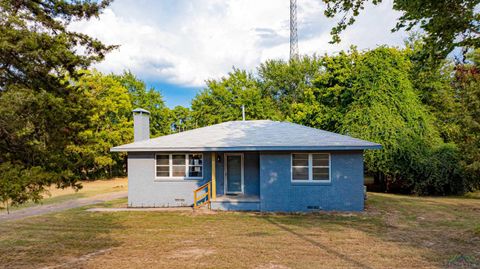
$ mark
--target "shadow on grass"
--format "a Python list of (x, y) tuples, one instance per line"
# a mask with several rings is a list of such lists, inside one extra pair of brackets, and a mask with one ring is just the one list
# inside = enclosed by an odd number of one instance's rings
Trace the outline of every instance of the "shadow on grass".
[[(428, 254), (424, 258), (433, 262), (449, 268), (480, 268), (480, 256), (477, 251), (480, 245), (480, 237), (475, 234), (475, 227), (480, 228), (480, 204), (477, 200), (452, 197), (415, 197), (404, 195), (379, 195), (372, 195), (368, 202), (372, 209), (376, 210), (380, 218), (381, 224), (374, 230), (368, 228), (363, 225), (359, 225), (352, 228), (369, 234), (385, 241), (409, 246), (419, 250), (423, 250)], [(468, 257), (462, 260), (455, 257)]]
[(361, 268), (373, 268), (369, 266), (348, 256), (337, 251), (306, 236), (297, 232), (290, 228), (285, 225), (275, 221), (273, 219), (266, 217), (267, 218), (263, 218), (263, 219), (282, 230), (287, 232), (306, 242), (327, 252), (328, 253), (333, 255), (351, 264), (356, 267)]
[[(407, 244), (418, 249), (422, 249), (434, 255), (426, 258), (441, 261), (442, 265), (451, 268), (480, 268), (480, 255), (478, 251), (480, 244), (480, 236), (476, 233), (476, 229), (480, 229), (480, 204), (478, 200), (461, 197), (414, 197), (402, 195), (377, 195), (369, 202), (381, 212), (384, 224), (383, 232), (376, 235), (384, 240), (401, 244)], [(354, 227), (367, 232), (362, 227)], [(466, 259), (456, 259), (461, 257)]]
[(120, 246), (120, 242), (116, 240), (112, 234), (116, 230), (121, 230), (122, 226), (115, 214), (90, 213), (80, 209), (73, 209), (67, 211), (15, 221), (0, 223), (0, 268), (55, 268), (59, 266), (69, 268), (79, 264), (96, 255), (100, 255), (112, 248)]
[[(266, 215), (264, 219), (285, 231), (311, 244), (324, 249), (344, 260), (349, 261), (356, 266), (368, 268), (368, 265), (362, 264), (346, 255), (333, 250), (309, 237), (308, 234), (302, 234), (296, 231), (296, 227), (303, 228), (317, 227), (327, 231), (341, 231), (345, 229), (354, 229), (382, 241), (410, 247), (419, 250), (418, 254), (425, 260), (437, 265), (451, 268), (480, 268), (480, 256), (478, 251), (480, 244), (480, 203), (474, 200), (447, 198), (424, 198), (396, 195), (372, 195), (368, 202), (368, 210), (362, 213), (343, 214), (339, 213), (326, 213), (299, 215)], [(458, 262), (456, 257), (468, 257)]]

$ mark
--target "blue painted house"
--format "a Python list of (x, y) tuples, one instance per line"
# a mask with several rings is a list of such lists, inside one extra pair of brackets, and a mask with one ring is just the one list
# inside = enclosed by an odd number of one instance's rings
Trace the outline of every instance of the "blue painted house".
[(364, 150), (382, 148), (379, 144), (292, 123), (266, 120), (242, 121), (233, 121), (150, 139), (149, 134), (149, 112), (137, 108), (134, 112), (134, 143), (111, 148), (116, 152), (128, 152), (128, 206), (133, 207), (153, 207), (200, 206), (205, 205), (218, 210), (239, 210), (297, 212), (325, 210), (348, 211), (359, 211), (364, 209), (364, 179), (363, 156)]

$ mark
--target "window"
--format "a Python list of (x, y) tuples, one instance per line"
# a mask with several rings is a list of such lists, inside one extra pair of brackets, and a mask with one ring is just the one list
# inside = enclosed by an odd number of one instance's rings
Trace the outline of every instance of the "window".
[(189, 154), (188, 157), (189, 162), (188, 167), (189, 165), (188, 172), (189, 177), (202, 177), (203, 160), (202, 155), (203, 154)]
[(159, 177), (170, 177), (169, 160), (169, 155), (157, 155), (156, 160), (156, 176)]
[(292, 155), (292, 181), (304, 181), (321, 182), (330, 181), (330, 153), (296, 153)]
[(292, 179), (295, 180), (309, 180), (309, 154), (293, 154), (292, 157)]
[(177, 179), (186, 178), (202, 178), (203, 166), (203, 154), (194, 153), (192, 154), (156, 154), (156, 178), (179, 178)]
[(312, 180), (320, 180), (327, 181), (330, 179), (329, 172), (329, 159), (330, 155), (328, 154), (311, 154), (312, 158)]
[(186, 173), (186, 159), (185, 155), (181, 155), (176, 154), (172, 155), (171, 154), (172, 162), (172, 171), (173, 177), (185, 177)]

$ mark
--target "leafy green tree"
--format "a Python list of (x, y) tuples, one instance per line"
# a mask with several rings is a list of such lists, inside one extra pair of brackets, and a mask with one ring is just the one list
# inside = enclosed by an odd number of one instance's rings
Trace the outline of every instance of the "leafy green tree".
[[(78, 71), (87, 67), (92, 63), (102, 60), (105, 54), (112, 50), (114, 46), (106, 46), (97, 40), (86, 35), (70, 31), (67, 27), (72, 20), (88, 19), (97, 16), (110, 1), (93, 2), (88, 1), (46, 0), (30, 1), (0, 0), (0, 163), (12, 163), (17, 175), (28, 174), (33, 178), (32, 173), (39, 173), (38, 177), (27, 187), (43, 191), (45, 186), (56, 183), (61, 187), (69, 186), (78, 187), (75, 163), (64, 156), (67, 145), (78, 140), (78, 134), (85, 126), (88, 111), (82, 108), (83, 95), (73, 87), (72, 81), (79, 78), (81, 74)], [(42, 175), (46, 170), (51, 174), (48, 180)], [(21, 187), (15, 190), (28, 192), (26, 188)], [(18, 202), (25, 202), (21, 198)], [(18, 184), (23, 186), (23, 181)]]
[(344, 117), (350, 104), (353, 102), (354, 94), (351, 90), (352, 83), (354, 82), (355, 63), (353, 61), (358, 60), (361, 56), (354, 48), (350, 54), (341, 51), (338, 56), (324, 56), (316, 61), (321, 65), (317, 67), (318, 72), (311, 80), (312, 86), (304, 91), (304, 102), (292, 103), (292, 112), (286, 117), (295, 122), (302, 124), (335, 132), (340, 132), (343, 124)]
[(467, 191), (471, 190), (472, 185), (470, 179), (465, 177), (465, 172), (461, 162), (461, 153), (459, 147), (453, 143), (444, 143), (428, 148), (421, 144), (412, 144), (406, 145), (411, 147), (411, 152), (415, 154), (411, 160), (408, 172), (413, 174), (417, 177), (409, 180), (414, 183), (412, 192), (423, 195), (430, 195), (461, 194)]
[(114, 146), (133, 142), (133, 123), (132, 110), (137, 107), (145, 108), (151, 111), (151, 135), (156, 136), (171, 133), (172, 112), (164, 104), (161, 94), (153, 88), (147, 91), (145, 83), (128, 71), (121, 75), (105, 75), (96, 71), (83, 71), (82, 75), (75, 83), (75, 89), (82, 97), (82, 103), (81, 107), (87, 111), (85, 121), (75, 140), (68, 145), (65, 152), (66, 156), (74, 163), (75, 173), (83, 178), (95, 178), (125, 175), (126, 153), (111, 153), (110, 148)]
[(292, 103), (302, 103), (304, 98), (304, 91), (312, 86), (313, 79), (319, 74), (321, 63), (319, 58), (315, 56), (312, 57), (303, 57), (298, 60), (292, 60), (288, 62), (281, 60), (269, 60), (261, 64), (258, 69), (259, 83), (263, 93), (269, 96), (273, 100), (275, 101), (277, 108), (285, 114), (289, 114), (290, 112)]
[(0, 202), (3, 203), (9, 214), (9, 207), (19, 205), (31, 200), (37, 202), (42, 198), (42, 193), (44, 192), (43, 183), (51, 181), (51, 174), (44, 171), (44, 169), (40, 167), (31, 167), (27, 169), (22, 165), (14, 164), (9, 162), (0, 163)]
[[(395, 27), (392, 31), (397, 31), (403, 29), (409, 31), (418, 27), (425, 33), (426, 51), (428, 57), (434, 60), (443, 59), (456, 47), (478, 47), (480, 43), (480, 14), (478, 8), (479, 0), (458, 0), (454, 1), (448, 0), (393, 0), (393, 9), (402, 13)], [(366, 3), (371, 3), (377, 6), (383, 0), (322, 0), (328, 5), (324, 15), (331, 18), (340, 15), (341, 19), (331, 32), (333, 38), (332, 42), (340, 42), (340, 33), (355, 22), (355, 18), (361, 13)]]
[(242, 120), (242, 105), (245, 105), (245, 115), (247, 120), (264, 119), (277, 119), (282, 115), (275, 108), (274, 102), (268, 97), (263, 96), (257, 81), (252, 75), (243, 70), (235, 69), (228, 76), (218, 80), (211, 80), (207, 81), (207, 87), (192, 100), (192, 116), (196, 125), (201, 126), (205, 126), (233, 120)]
[[(462, 157), (463, 146), (458, 138), (459, 128), (468, 129), (468, 139), (475, 141), (476, 130), (463, 127), (468, 125), (477, 126), (471, 121), (460, 123), (458, 108), (464, 106), (457, 95), (460, 89), (467, 88), (470, 107), (463, 112), (475, 118), (476, 101), (474, 91), (476, 76), (469, 76), (469, 82), (458, 86), (459, 90), (452, 90), (452, 65), (446, 61), (443, 65), (422, 66), (418, 55), (425, 43), (421, 40), (404, 49), (381, 47), (368, 51), (360, 52), (355, 49), (332, 56), (306, 57), (297, 61), (268, 61), (259, 67), (257, 77), (236, 69), (225, 78), (208, 82), (208, 87), (192, 101), (192, 113), (200, 126), (241, 118), (241, 105), (246, 102), (243, 94), (250, 90), (249, 97), (262, 107), (266, 104), (277, 118), (377, 142), (383, 145), (383, 150), (365, 152), (366, 172), (373, 174), (378, 182), (383, 184), (387, 191), (423, 194), (446, 194), (461, 193), (472, 188), (472, 177), (466, 177), (465, 165), (466, 159)], [(470, 144), (472, 148), (469, 160), (473, 165), (478, 146)], [(467, 74), (477, 74), (471, 71)]]
[[(439, 125), (429, 107), (445, 101), (435, 100), (428, 104), (422, 100), (423, 94), (439, 99), (443, 96), (437, 93), (444, 91), (450, 95), (447, 76), (436, 73), (439, 69), (431, 70), (413, 83), (414, 62), (412, 49), (400, 50), (393, 48), (381, 47), (371, 51), (359, 52), (354, 48), (348, 52), (342, 52), (334, 56), (313, 57), (310, 61), (303, 59), (303, 64), (308, 65), (300, 69), (310, 72), (298, 72), (299, 63), (278, 61), (273, 64), (262, 66), (259, 81), (265, 95), (278, 92), (281, 97), (276, 99), (286, 119), (301, 124), (353, 136), (380, 143), (384, 148), (379, 151), (370, 151), (366, 153), (366, 168), (368, 173), (372, 174), (390, 191), (414, 192), (420, 194), (438, 194), (463, 192), (466, 188), (466, 182), (462, 177), (458, 147), (454, 144), (444, 144), (439, 132)], [(300, 85), (285, 91), (283, 85)], [(423, 89), (415, 90), (414, 85), (421, 85)], [(268, 79), (263, 78), (264, 74), (268, 74)], [(268, 86), (262, 85), (265, 81)], [(284, 81), (297, 81), (292, 83)]]
[(400, 185), (405, 189), (413, 190), (418, 180), (418, 171), (410, 171), (411, 164), (408, 160), (413, 160), (417, 153), (415, 148), (420, 145), (426, 149), (422, 159), (429, 159), (428, 149), (442, 142), (428, 112), (422, 104), (412, 86), (409, 75), (411, 64), (404, 52), (391, 48), (382, 47), (361, 54), (355, 50), (349, 53), (343, 52), (336, 56), (324, 56), (322, 60), (322, 73), (318, 75), (314, 82), (315, 87), (309, 90), (305, 103), (292, 105), (295, 113), (291, 115), (293, 121), (323, 129), (329, 130), (380, 143), (384, 149), (377, 151), (366, 152), (366, 167), (369, 173), (382, 174), (386, 180), (387, 186)]
[[(459, 188), (454, 188), (461, 179), (456, 169), (428, 169), (430, 163), (437, 163), (436, 168), (449, 165), (457, 167), (459, 164), (455, 149), (450, 149), (448, 154), (440, 155), (436, 152), (444, 152), (443, 142), (434, 123), (434, 118), (422, 104), (410, 81), (409, 72), (411, 64), (404, 52), (389, 48), (379, 48), (361, 55), (360, 59), (353, 59), (356, 64), (354, 71), (355, 76), (354, 81), (349, 89), (353, 94), (349, 107), (342, 122), (341, 132), (357, 137), (381, 142), (385, 150), (368, 152), (365, 156), (369, 171), (384, 174), (387, 187), (401, 186), (402, 191), (411, 191), (421, 194), (433, 194), (456, 193), (464, 191), (464, 184), (460, 184)], [(437, 179), (432, 185), (424, 183), (435, 179), (431, 176), (432, 171), (436, 171)], [(450, 159), (436, 159), (442, 157), (454, 156)]]
[(456, 66), (453, 84), (458, 109), (455, 118), (459, 125), (461, 130), (455, 140), (462, 152), (462, 161), (468, 176), (471, 180), (472, 184), (472, 188), (480, 189), (480, 48), (467, 55), (471, 62), (467, 64), (460, 64)]
[(169, 115), (170, 111), (165, 105), (161, 93), (153, 88), (147, 89), (146, 84), (129, 71), (125, 71), (122, 75), (111, 75), (115, 79), (121, 83), (128, 91), (128, 92), (131, 97), (132, 107), (135, 108), (142, 108), (148, 110), (150, 113), (150, 130), (152, 136), (157, 136), (167, 134), (171, 132), (170, 120)]
[(85, 112), (82, 108), (81, 95), (73, 89), (61, 97), (53, 95), (45, 90), (35, 90), (24, 88), (19, 88), (0, 93), (0, 162), (12, 162), (19, 166), (23, 165), (26, 170), (30, 167), (39, 167), (52, 173), (52, 180), (44, 183), (49, 184), (53, 181), (63, 187), (68, 186), (77, 186), (75, 182), (77, 178), (74, 174), (75, 164), (65, 157), (65, 149), (68, 144), (77, 139), (77, 134), (84, 128), (86, 121)]
[(104, 75), (96, 71), (84, 71), (84, 73), (75, 85), (78, 91), (81, 92), (83, 101), (82, 108), (88, 110), (86, 123), (78, 134), (76, 140), (71, 142), (67, 147), (65, 152), (69, 159), (73, 161), (76, 169), (75, 173), (86, 179), (90, 178), (107, 177), (115, 176), (124, 174), (124, 160), (126, 155), (123, 153), (111, 153), (110, 148), (114, 146), (131, 142), (133, 139), (133, 126), (131, 117), (132, 111), (132, 98), (127, 89), (112, 76)]
[(193, 129), (196, 127), (194, 122), (192, 118), (192, 113), (190, 109), (182, 106), (177, 106), (169, 112), (171, 112), (171, 126), (172, 132), (180, 132), (188, 130)]
[(422, 103), (426, 105), (428, 109), (434, 116), (435, 124), (445, 142), (453, 142), (461, 130), (455, 116), (458, 105), (456, 101), (455, 92), (452, 86), (452, 78), (454, 71), (454, 65), (451, 60), (445, 60), (439, 61), (435, 64), (424, 63), (421, 55), (424, 49), (425, 43), (420, 39), (413, 37), (406, 44), (405, 52), (412, 64), (410, 71), (410, 80)]
[(435, 117), (435, 123), (439, 130), (444, 141), (451, 143), (455, 143), (459, 151), (462, 152), (460, 160), (462, 173), (465, 180), (459, 180), (458, 182), (466, 181), (465, 186), (466, 189), (472, 189), (479, 188), (480, 180), (480, 159), (478, 153), (480, 150), (480, 145), (478, 137), (479, 129), (477, 128), (479, 120), (478, 103), (478, 96), (480, 95), (478, 82), (478, 58), (480, 54), (477, 50), (473, 51), (467, 55), (468, 64), (458, 63), (454, 63), (450, 60), (445, 60), (435, 65), (429, 65), (422, 62), (417, 56), (422, 50), (423, 43), (420, 39), (407, 44), (407, 52), (413, 65), (411, 73), (411, 80), (420, 97), (421, 101), (425, 104)]
[[(84, 68), (95, 62), (103, 59), (105, 54), (116, 47), (104, 45), (96, 39), (80, 33), (70, 31), (67, 26), (72, 20), (85, 19), (98, 16), (103, 8), (108, 5), (111, 1), (102, 1), (98, 2), (86, 1), (48, 0), (30, 1), (2, 0), (0, 4), (0, 56), (0, 89), (5, 90), (13, 86), (18, 86), (57, 93), (67, 89), (63, 79), (76, 75), (79, 68)], [(83, 48), (83, 53), (78, 53), (79, 47)]]

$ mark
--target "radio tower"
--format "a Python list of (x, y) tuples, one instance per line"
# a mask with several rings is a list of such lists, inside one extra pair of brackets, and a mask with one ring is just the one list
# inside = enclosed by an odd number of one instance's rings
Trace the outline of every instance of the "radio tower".
[(297, 0), (290, 0), (290, 59), (298, 59), (299, 55), (298, 48), (297, 24)]

